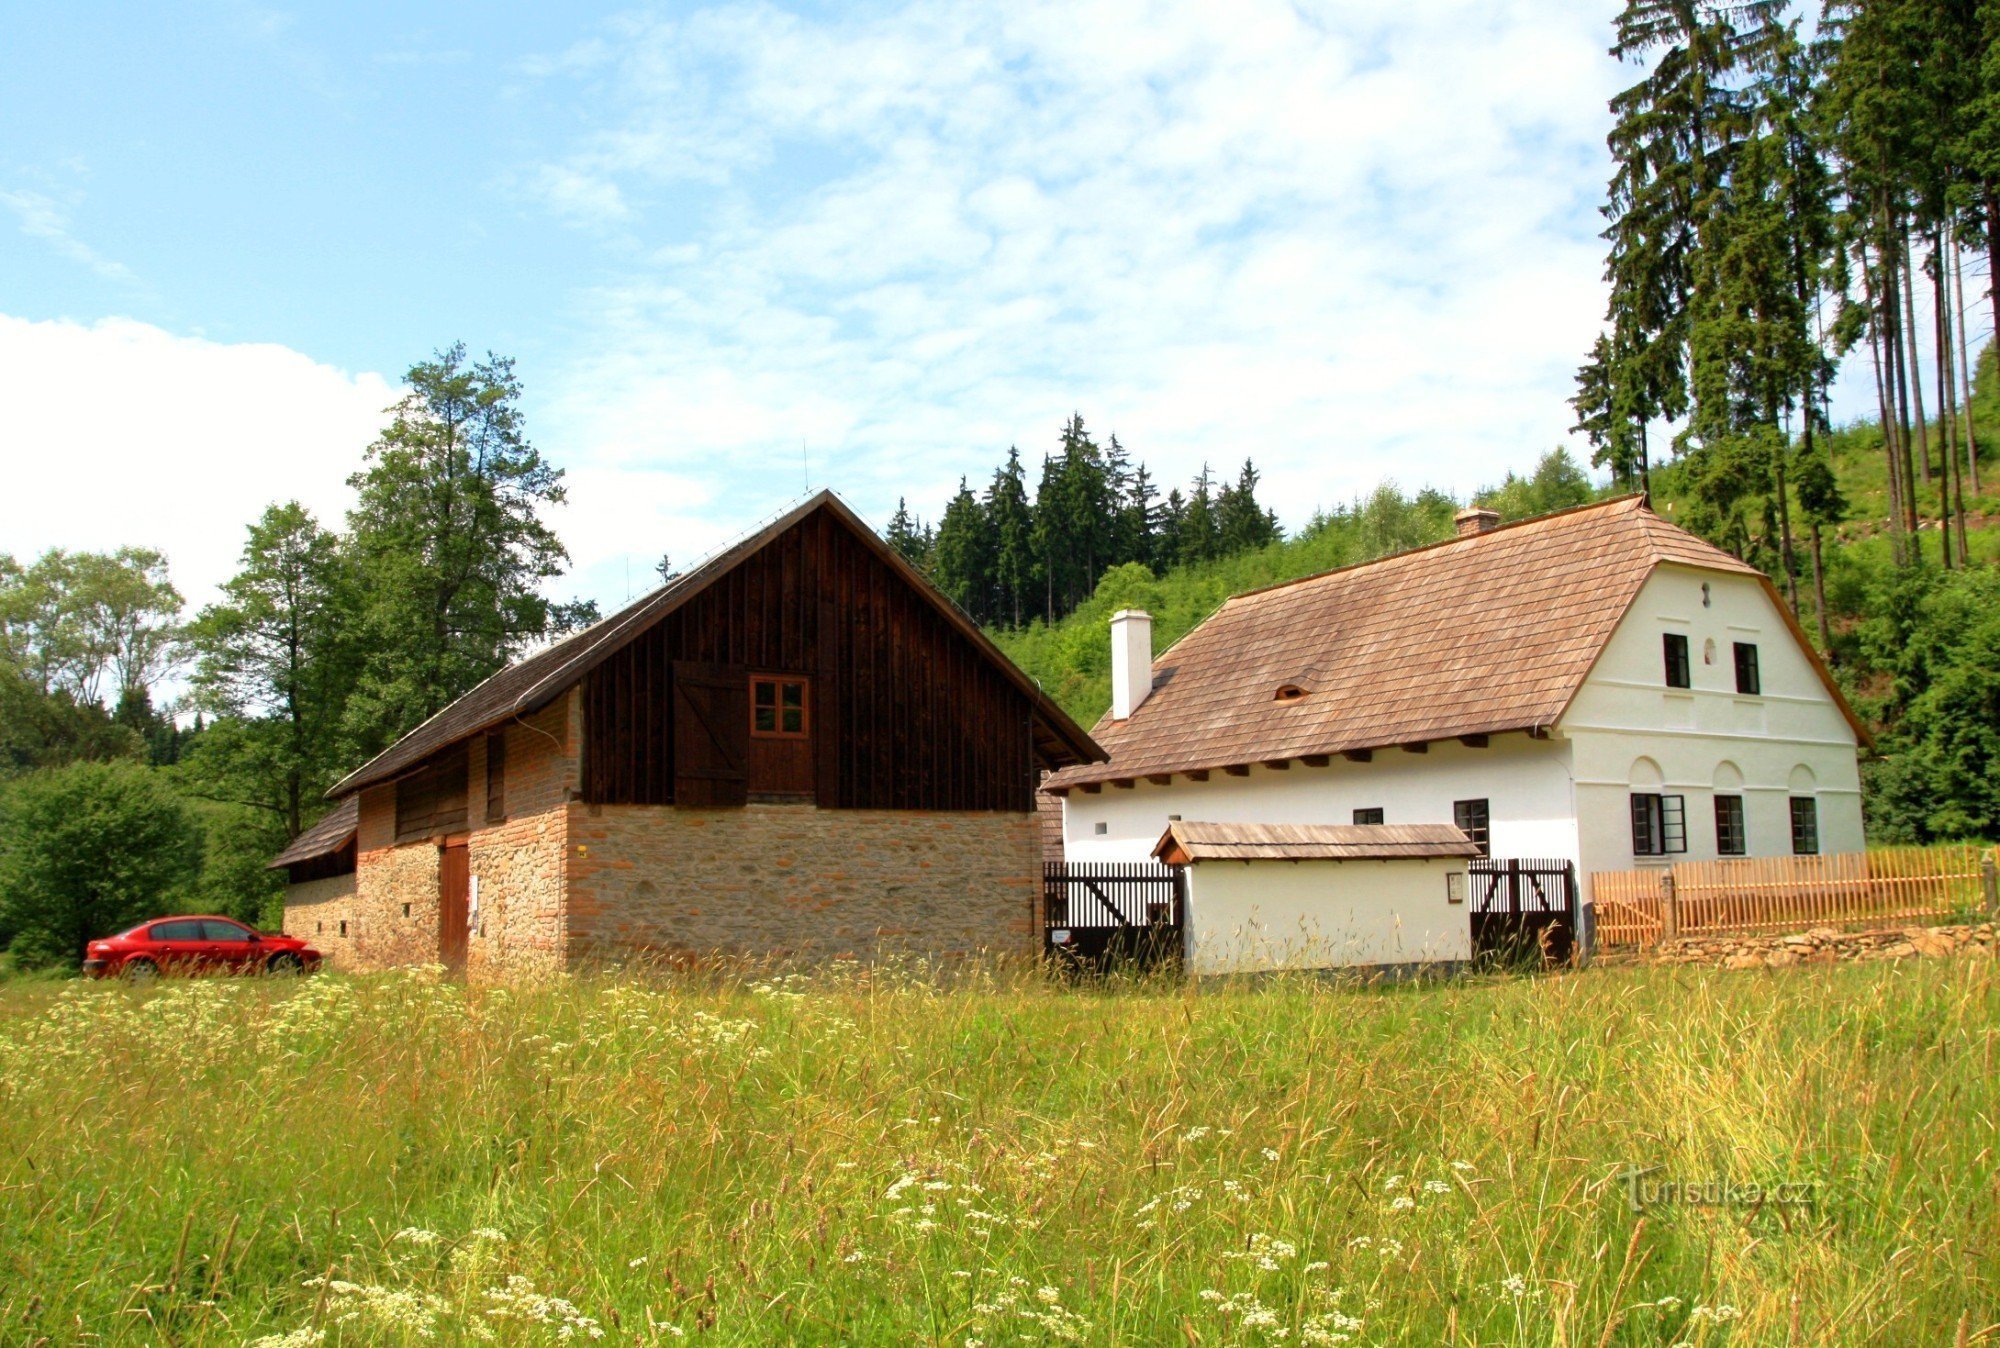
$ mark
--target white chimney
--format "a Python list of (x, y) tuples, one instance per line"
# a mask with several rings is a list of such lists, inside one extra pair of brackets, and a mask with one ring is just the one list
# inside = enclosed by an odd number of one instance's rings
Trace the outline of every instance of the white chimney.
[(1117, 611), (1110, 620), (1112, 685), (1112, 715), (1115, 720), (1126, 720), (1152, 693), (1152, 618), (1146, 611), (1132, 609)]

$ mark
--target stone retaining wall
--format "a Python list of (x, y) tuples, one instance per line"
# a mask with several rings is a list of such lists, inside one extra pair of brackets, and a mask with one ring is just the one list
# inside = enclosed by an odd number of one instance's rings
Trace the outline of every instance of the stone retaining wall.
[(1825, 927), (1784, 935), (1716, 935), (1685, 938), (1653, 948), (1637, 958), (1640, 962), (1740, 969), (1945, 956), (1964, 950), (2000, 955), (2000, 930), (1991, 923), (1909, 928), (1848, 933)]

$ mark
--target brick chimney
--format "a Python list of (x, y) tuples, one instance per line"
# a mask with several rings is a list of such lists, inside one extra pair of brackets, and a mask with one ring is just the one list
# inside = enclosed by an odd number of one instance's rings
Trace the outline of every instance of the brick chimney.
[(1152, 618), (1145, 611), (1128, 609), (1116, 612), (1110, 620), (1112, 680), (1112, 715), (1115, 720), (1126, 720), (1147, 698), (1153, 689), (1152, 668)]
[(1485, 533), (1497, 527), (1501, 521), (1501, 514), (1490, 509), (1474, 506), (1458, 512), (1454, 518), (1457, 536), (1463, 538)]

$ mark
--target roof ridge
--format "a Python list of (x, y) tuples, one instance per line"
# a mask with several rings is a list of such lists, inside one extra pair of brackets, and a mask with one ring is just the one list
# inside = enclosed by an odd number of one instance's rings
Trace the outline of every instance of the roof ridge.
[(1475, 542), (1528, 525), (1542, 523), (1571, 515), (1592, 511), (1605, 510), (1637, 501), (1645, 513), (1652, 514), (1644, 493), (1633, 492), (1599, 501), (1595, 501), (1506, 522), (1475, 534), (1448, 537), (1378, 557), (1350, 563), (1307, 575), (1240, 592), (1225, 600), (1223, 606), (1245, 599), (1369, 567), (1380, 565), (1461, 543)]

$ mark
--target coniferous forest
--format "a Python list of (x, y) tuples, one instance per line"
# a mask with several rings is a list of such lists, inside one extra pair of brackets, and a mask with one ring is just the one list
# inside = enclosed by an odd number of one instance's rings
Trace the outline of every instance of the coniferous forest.
[[(1870, 0), (1806, 14), (1779, 4), (1632, 1), (1607, 36), (1631, 83), (1612, 102), (1603, 229), (1608, 306), (1600, 335), (1579, 357), (1573, 420), (1598, 477), (1560, 449), (1474, 496), (1514, 519), (1641, 489), (1663, 515), (1766, 569), (1877, 734), (1864, 772), (1871, 836), (1884, 841), (2000, 836), (2000, 383), (1990, 342), (2000, 294), (2000, 4)], [(549, 512), (564, 499), (563, 473), (532, 447), (511, 362), (450, 347), (406, 372), (407, 395), (351, 467), (356, 506), (339, 522), (278, 502), (246, 527), (240, 567), (216, 602), (189, 614), (162, 555), (144, 548), (0, 559), (0, 945), (21, 966), (73, 960), (78, 937), (170, 905), (269, 919), (276, 885), (263, 862), (320, 813), (329, 784), (511, 659), (595, 616), (545, 596), (568, 562)], [(1236, 592), (1444, 538), (1461, 500), (1391, 482), (1282, 530), (1243, 447), (1216, 446), (1217, 466), (1167, 484), (1121, 441), (1074, 416), (1040, 447), (1012, 448), (945, 501), (899, 502), (887, 537), (1086, 724), (1109, 701), (1105, 619), (1119, 606), (1147, 607), (1163, 647)], [(1870, 415), (1837, 423), (1828, 406), (1836, 375), (1871, 394)]]

